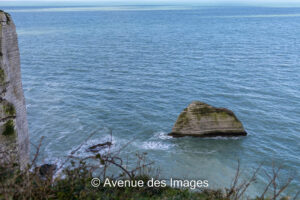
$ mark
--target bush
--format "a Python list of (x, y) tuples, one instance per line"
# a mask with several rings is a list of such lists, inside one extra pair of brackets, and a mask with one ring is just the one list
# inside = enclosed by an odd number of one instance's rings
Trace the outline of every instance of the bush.
[[(239, 165), (234, 179), (230, 187), (223, 190), (205, 190), (193, 192), (189, 190), (178, 189), (167, 186), (158, 188), (145, 186), (141, 187), (103, 187), (103, 182), (96, 188), (91, 186), (91, 181), (93, 176), (102, 177), (102, 181), (107, 178), (111, 180), (142, 180), (145, 182), (150, 179), (150, 175), (153, 175), (153, 169), (151, 169), (152, 162), (147, 162), (146, 153), (141, 154), (137, 154), (137, 166), (131, 169), (128, 169), (124, 167), (122, 158), (118, 157), (118, 152), (111, 152), (110, 149), (106, 153), (102, 153), (97, 152), (92, 156), (81, 158), (74, 156), (76, 151), (78, 151), (80, 147), (73, 151), (66, 159), (61, 166), (57, 167), (50, 165), (37, 166), (36, 162), (42, 142), (42, 138), (32, 161), (27, 168), (21, 171), (17, 168), (15, 163), (2, 163), (0, 169), (0, 199), (59, 199), (63, 200), (70, 199), (78, 199), (125, 200), (129, 199), (136, 200), (156, 200), (160, 199), (185, 200), (237, 200), (246, 198), (245, 193), (249, 186), (255, 181), (257, 172), (260, 170), (260, 166), (249, 179), (243, 182), (240, 181), (240, 172)], [(263, 194), (255, 199), (260, 200), (268, 199), (277, 200), (293, 179), (288, 179), (284, 185), (279, 186), (277, 182), (280, 169), (274, 169), (269, 184), (267, 184)], [(109, 171), (112, 166), (116, 167), (119, 176), (115, 177)], [(268, 198), (264, 198), (269, 190), (273, 195)], [(281, 197), (282, 200), (291, 199), (287, 197)], [(299, 193), (293, 198), (296, 200)], [(157, 179), (159, 174), (155, 174)]]

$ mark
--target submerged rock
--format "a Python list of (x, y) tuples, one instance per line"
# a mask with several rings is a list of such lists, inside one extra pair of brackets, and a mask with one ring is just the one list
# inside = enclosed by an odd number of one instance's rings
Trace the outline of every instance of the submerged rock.
[(102, 143), (95, 145), (94, 145), (88, 148), (87, 151), (93, 152), (95, 153), (103, 149), (110, 147), (112, 144), (111, 142), (104, 142), (106, 143)]
[(171, 133), (168, 135), (176, 137), (189, 136), (204, 137), (227, 136), (246, 136), (247, 134), (242, 124), (235, 115), (232, 111), (225, 108), (216, 108), (205, 103), (197, 101), (193, 101), (187, 108), (185, 108), (179, 116), (173, 128)]

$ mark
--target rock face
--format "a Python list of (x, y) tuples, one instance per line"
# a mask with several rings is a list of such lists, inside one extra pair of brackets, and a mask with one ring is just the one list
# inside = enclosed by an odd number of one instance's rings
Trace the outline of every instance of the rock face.
[(195, 101), (182, 111), (173, 127), (172, 131), (169, 135), (176, 137), (189, 136), (204, 137), (227, 136), (243, 136), (247, 135), (246, 131), (245, 131), (241, 122), (237, 118), (233, 112), (225, 108), (216, 108), (207, 104), (197, 101)]
[(20, 59), (16, 29), (10, 15), (0, 10), (0, 153), (0, 162), (6, 162), (8, 158), (12, 159), (23, 168), (27, 163), (29, 159), (29, 143), (28, 126), (27, 122), (25, 101), (22, 87), (20, 67)]

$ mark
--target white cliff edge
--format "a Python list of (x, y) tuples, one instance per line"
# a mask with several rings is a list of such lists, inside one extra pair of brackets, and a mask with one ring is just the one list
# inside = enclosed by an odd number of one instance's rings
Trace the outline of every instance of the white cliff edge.
[(1, 153), (0, 162), (7, 162), (11, 159), (23, 168), (25, 167), (29, 160), (29, 138), (27, 121), (25, 100), (22, 86), (20, 64), (20, 58), (16, 28), (9, 14), (2, 11), (0, 11), (0, 151)]

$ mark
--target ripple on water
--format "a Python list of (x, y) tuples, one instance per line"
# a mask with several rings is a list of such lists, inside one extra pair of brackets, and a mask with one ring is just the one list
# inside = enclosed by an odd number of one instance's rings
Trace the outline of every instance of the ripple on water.
[[(299, 143), (300, 105), (300, 76), (299, 57), (300, 47), (298, 39), (300, 34), (299, 8), (225, 7), (220, 8), (214, 7), (188, 10), (150, 11), (107, 11), (97, 10), (90, 12), (83, 8), (70, 9), (74, 12), (85, 10), (84, 16), (68, 12), (63, 8), (38, 8), (48, 12), (33, 12), (34, 8), (27, 7), (17, 12), (15, 7), (11, 9), (19, 34), (23, 84), (26, 100), (31, 141), (36, 145), (41, 136), (46, 136), (44, 144), (44, 159), (63, 157), (79, 146), (94, 131), (100, 128), (113, 130), (113, 142), (116, 149), (128, 144), (122, 153), (123, 157), (141, 150), (149, 153), (149, 159), (154, 160), (162, 170), (164, 175), (184, 177), (188, 173), (193, 176), (208, 178), (213, 183), (225, 184), (235, 170), (235, 161), (239, 159), (247, 166), (256, 165), (266, 160), (278, 163), (287, 163), (288, 170), (294, 171), (295, 176), (300, 177)], [(226, 107), (234, 111), (249, 133), (248, 137), (238, 138), (186, 138), (174, 139), (167, 136), (180, 112), (193, 100), (199, 100), (218, 107)], [(108, 130), (99, 130), (99, 133), (80, 148), (79, 154), (86, 155), (85, 149), (90, 145), (106, 142)], [(258, 184), (254, 189), (258, 190), (266, 180), (260, 179)], [(300, 180), (292, 183), (299, 188)], [(48, 9), (61, 12), (50, 13)]]

